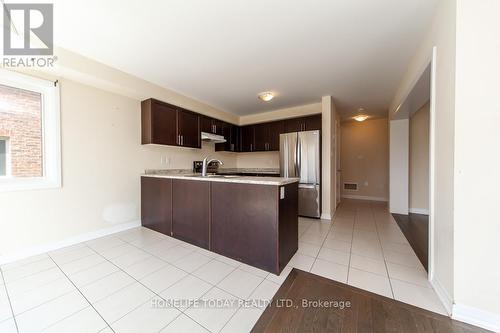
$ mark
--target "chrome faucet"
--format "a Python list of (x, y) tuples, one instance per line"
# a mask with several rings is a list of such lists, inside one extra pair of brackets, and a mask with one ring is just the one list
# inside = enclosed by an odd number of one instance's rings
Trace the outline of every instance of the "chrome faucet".
[(211, 162), (217, 162), (220, 164), (218, 165), (223, 165), (223, 162), (217, 159), (210, 159), (209, 161), (208, 157), (207, 157), (203, 159), (202, 168), (202, 177), (206, 177), (207, 176), (207, 172), (208, 166)]

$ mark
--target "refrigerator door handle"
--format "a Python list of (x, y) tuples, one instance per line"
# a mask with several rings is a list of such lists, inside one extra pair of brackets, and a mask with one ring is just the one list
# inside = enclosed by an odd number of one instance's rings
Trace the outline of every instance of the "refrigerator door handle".
[(289, 158), (288, 153), (289, 155), (288, 144), (288, 138), (286, 135), (284, 138), (284, 177), (289, 178), (289, 173), (288, 162)]
[(297, 139), (295, 143), (294, 160), (294, 169), (295, 177), (299, 177), (300, 178), (299, 176), (297, 166), (298, 168), (298, 136)]
[(297, 140), (297, 177), (301, 179), (302, 178), (301, 171), (301, 159), (302, 155), (301, 150), (301, 142), (300, 135), (298, 135)]

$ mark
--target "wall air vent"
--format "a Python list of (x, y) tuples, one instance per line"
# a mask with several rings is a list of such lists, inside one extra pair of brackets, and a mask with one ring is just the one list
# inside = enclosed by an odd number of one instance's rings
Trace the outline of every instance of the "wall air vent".
[(356, 183), (344, 183), (344, 190), (353, 191), (358, 191), (358, 184)]

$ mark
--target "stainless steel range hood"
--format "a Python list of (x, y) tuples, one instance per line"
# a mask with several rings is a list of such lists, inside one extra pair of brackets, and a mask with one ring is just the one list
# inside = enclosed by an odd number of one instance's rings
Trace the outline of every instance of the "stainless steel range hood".
[(201, 132), (201, 140), (203, 141), (207, 141), (217, 143), (222, 143), (226, 142), (226, 140), (223, 136), (215, 134), (205, 132)]

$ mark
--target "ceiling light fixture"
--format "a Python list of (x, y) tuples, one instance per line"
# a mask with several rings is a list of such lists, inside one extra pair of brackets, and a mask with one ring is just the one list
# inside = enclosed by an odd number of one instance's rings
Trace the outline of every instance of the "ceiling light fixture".
[(353, 117), (353, 119), (359, 122), (362, 122), (369, 118), (369, 116), (363, 114), (365, 110), (364, 108), (360, 108), (357, 110), (359, 114), (358, 115)]
[(265, 102), (269, 102), (270, 101), (275, 97), (274, 93), (270, 92), (261, 92), (263, 93), (259, 93), (258, 96), (259, 99)]
[(353, 118), (353, 119), (359, 122), (366, 121), (364, 120), (368, 119), (368, 116), (366, 115), (358, 115), (354, 117)]

